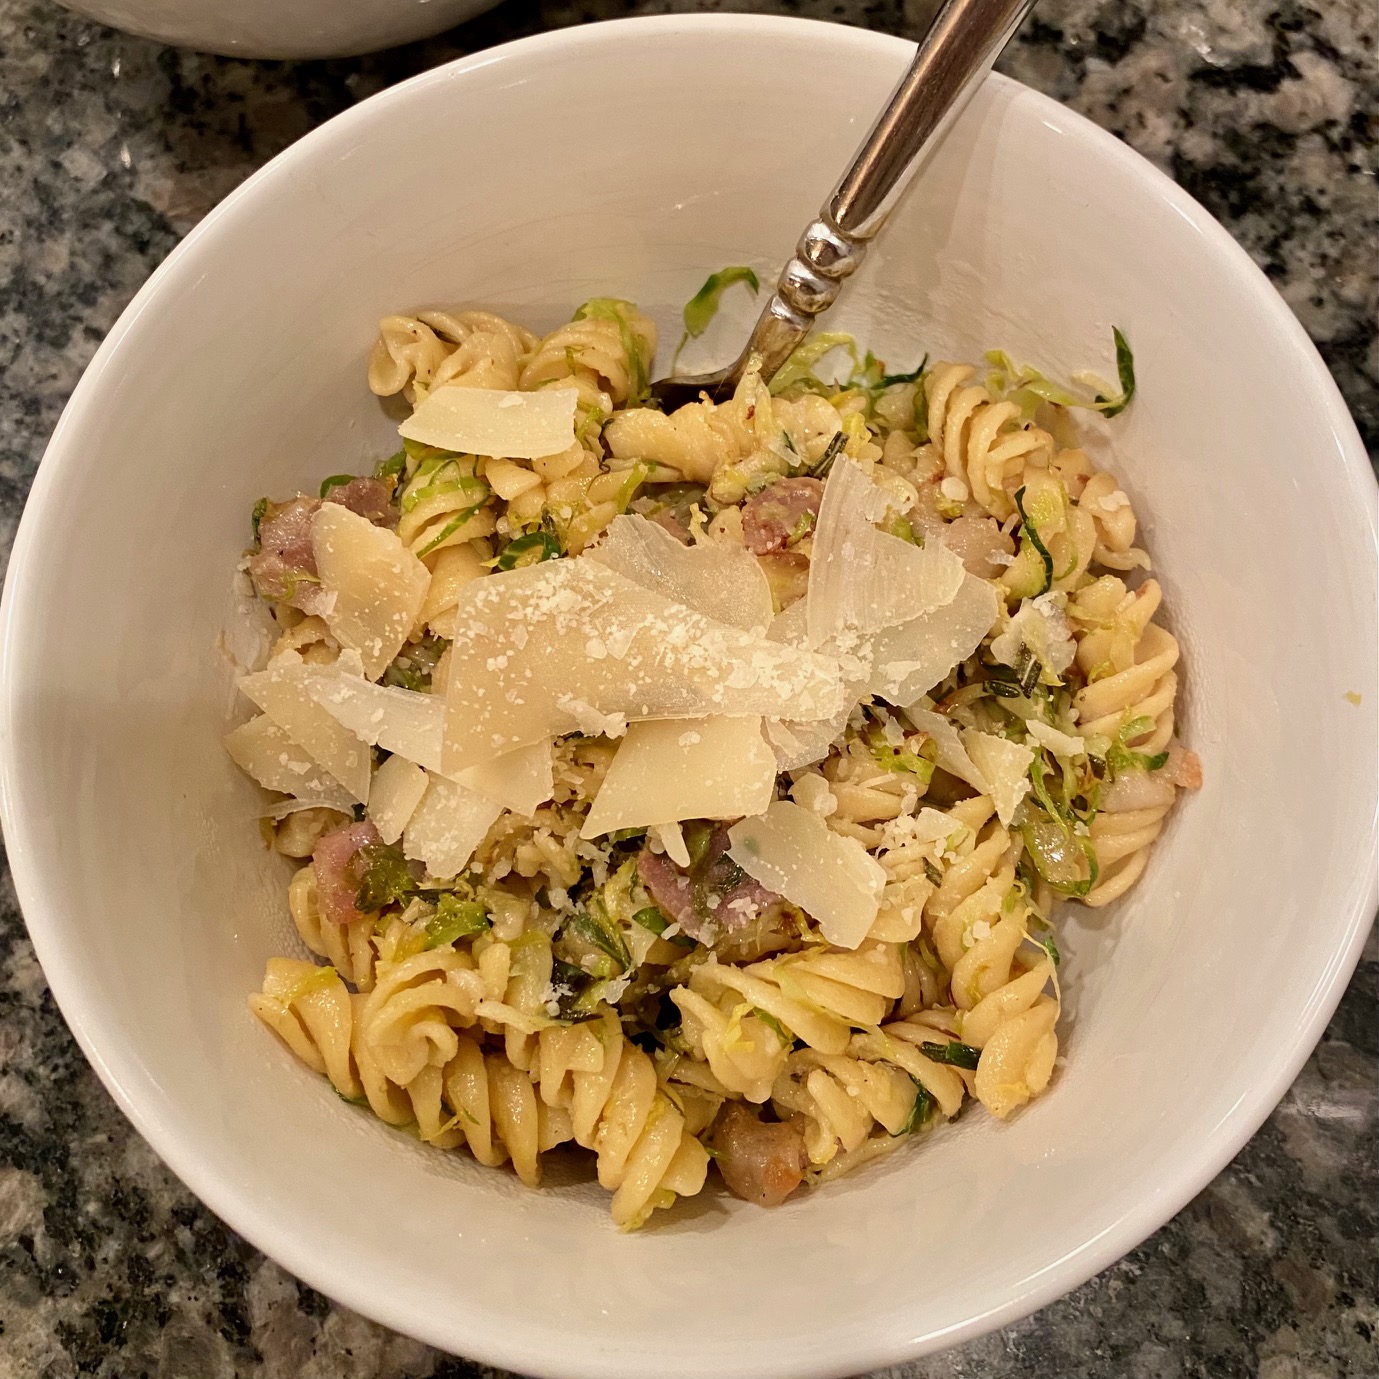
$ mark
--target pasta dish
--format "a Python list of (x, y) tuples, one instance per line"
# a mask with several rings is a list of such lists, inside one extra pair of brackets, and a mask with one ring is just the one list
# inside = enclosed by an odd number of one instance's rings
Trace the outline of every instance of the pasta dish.
[[(302, 1062), (385, 1123), (538, 1185), (543, 1155), (566, 1142), (587, 1151), (623, 1229), (704, 1188), (711, 1161), (729, 1191), (764, 1206), (851, 1170), (978, 1104), (1005, 1119), (1056, 1079), (1060, 1001), (1058, 902), (1104, 907), (1137, 883), (1179, 791), (1201, 785), (1201, 764), (1175, 737), (1178, 643), (1159, 619), (1161, 598), (1130, 500), (1105, 460), (1107, 426), (1135, 391), (1130, 347), (1116, 331), (1117, 386), (1082, 375), (1066, 386), (998, 354), (892, 372), (847, 335), (816, 333), (768, 383), (750, 369), (731, 398), (663, 412), (647, 403), (656, 328), (628, 301), (596, 298), (544, 337), (484, 310), (426, 311), (382, 320), (367, 383), (400, 418), (401, 448), (369, 470), (256, 506), (242, 575), (271, 610), (276, 645), (238, 684), (254, 713), (227, 735), (230, 757), (262, 787), (265, 842), (297, 864), (286, 902), (309, 957), (273, 957), (249, 1007)], [(735, 268), (713, 276), (685, 311), (686, 334), (699, 335), (724, 292), (755, 277)]]

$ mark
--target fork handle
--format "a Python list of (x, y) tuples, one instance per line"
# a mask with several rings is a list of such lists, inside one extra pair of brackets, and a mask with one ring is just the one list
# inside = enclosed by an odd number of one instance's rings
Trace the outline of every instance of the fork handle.
[(915, 58), (815, 220), (805, 230), (753, 332), (736, 374), (751, 354), (760, 357), (762, 376), (769, 380), (808, 333), (816, 317), (835, 302), (843, 281), (859, 267), (871, 239), (878, 233), (918, 166), (960, 113), (1036, 0), (946, 0), (918, 47)]

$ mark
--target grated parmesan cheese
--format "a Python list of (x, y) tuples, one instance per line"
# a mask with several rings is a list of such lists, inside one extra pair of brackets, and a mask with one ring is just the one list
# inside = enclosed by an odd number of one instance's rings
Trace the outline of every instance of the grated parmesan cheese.
[[(456, 617), (456, 637), (468, 654), (451, 662), (442, 766), (449, 775), (531, 742), (581, 729), (580, 714), (613, 715), (630, 720), (792, 714), (804, 720), (836, 714), (842, 699), (836, 662), (826, 657), (782, 645), (705, 616), (640, 586), (591, 559), (584, 557), (547, 562), (477, 580), (462, 591)], [(589, 646), (595, 638), (603, 655), (590, 655)]]

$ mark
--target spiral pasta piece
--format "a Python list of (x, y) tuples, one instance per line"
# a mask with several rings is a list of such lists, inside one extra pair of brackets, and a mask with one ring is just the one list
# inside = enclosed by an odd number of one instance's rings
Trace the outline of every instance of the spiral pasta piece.
[(520, 360), (535, 346), (537, 338), (530, 332), (486, 311), (419, 311), (412, 316), (389, 316), (380, 321), (379, 334), (370, 356), (368, 382), (375, 395), (388, 396), (403, 392), (414, 405), (436, 386), (460, 386), (509, 389), (517, 388)]
[(534, 346), (522, 366), (518, 386), (527, 391), (569, 380), (607, 394), (618, 407), (646, 386), (650, 362), (656, 350), (656, 325), (627, 303), (609, 304), (609, 314), (575, 319), (545, 336)]
[(473, 456), (454, 456), (436, 453), (420, 461), (403, 487), (399, 502), (400, 512), (398, 536), (411, 552), (424, 560), (435, 557), (440, 551), (489, 537), (496, 530), (496, 515), (490, 503), (492, 489), (476, 474), (477, 462)]
[(1042, 429), (1020, 422), (1020, 409), (1014, 403), (994, 400), (985, 387), (968, 382), (976, 372), (971, 366), (938, 362), (927, 379), (927, 418), (930, 443), (941, 458), (946, 476), (960, 481), (974, 502), (994, 516), (1004, 520), (1015, 510), (1011, 495), (1018, 486), (1025, 467), (1037, 461), (1047, 466), (1053, 450), (1053, 439)]
[(854, 951), (827, 948), (776, 957), (741, 968), (711, 961), (698, 966), (690, 977), (689, 989), (711, 1000), (729, 991), (766, 1014), (807, 1045), (823, 1053), (841, 1053), (846, 1048), (852, 1026), (866, 1027), (881, 1023), (894, 1000), (904, 993), (904, 977), (897, 945), (867, 942)]
[(342, 925), (323, 921), (319, 912), (317, 882), (314, 866), (309, 863), (295, 872), (288, 891), (288, 909), (302, 940), (311, 951), (326, 959), (334, 969), (361, 991), (371, 990), (376, 955), (373, 943), (374, 921), (372, 916), (365, 916)]
[(653, 1060), (625, 1038), (617, 1014), (606, 1006), (596, 1019), (573, 1026), (548, 1029), (540, 1035), (538, 1082), (542, 1103), (569, 1111), (573, 1140), (596, 1153), (599, 1183), (613, 1193), (612, 1217), (624, 1230), (640, 1226), (653, 1210), (671, 1205), (676, 1196), (694, 1195), (701, 1190), (707, 1173), (708, 1154), (687, 1129), (684, 1116), (660, 1085)]

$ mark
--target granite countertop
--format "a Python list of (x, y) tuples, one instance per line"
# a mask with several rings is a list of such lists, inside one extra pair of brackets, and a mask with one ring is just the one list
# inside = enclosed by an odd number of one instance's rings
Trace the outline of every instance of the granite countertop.
[[(442, 38), (379, 56), (317, 64), (247, 64), (172, 51), (118, 34), (40, 0), (0, 0), (0, 549), (6, 556), (28, 486), (63, 404), (100, 340), (143, 280), (208, 209), (258, 166), (316, 124), (392, 82), (452, 57), (551, 26), (634, 13), (697, 8), (684, 0), (514, 0)], [(46, 990), (5, 873), (0, 880), (0, 1379), (63, 1379), (76, 1375), (158, 1379), (418, 1379), (492, 1374), (368, 1323), (298, 1283), (229, 1231), (185, 1190), (126, 1123), (81, 1056)], [(1376, 19), (1372, 0), (1044, 0), (1002, 67), (1115, 132), (1173, 176), (1226, 224), (1267, 272), (1322, 349), (1372, 450), (1379, 448), (1379, 352), (1376, 347)], [(1377, 951), (1373, 941), (1323, 1040), (1280, 1106), (1236, 1160), (1174, 1220), (1110, 1270), (1041, 1313), (967, 1346), (890, 1373), (890, 1379), (972, 1376), (1347, 1378), (1379, 1374), (1379, 1144), (1376, 1139)], [(750, 0), (752, 10), (779, 10), (913, 34), (932, 0)]]

